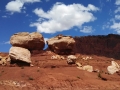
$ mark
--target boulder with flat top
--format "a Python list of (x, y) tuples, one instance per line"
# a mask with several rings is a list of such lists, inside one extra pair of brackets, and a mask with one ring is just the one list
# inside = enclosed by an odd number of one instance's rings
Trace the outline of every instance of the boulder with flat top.
[(75, 40), (71, 37), (73, 36), (68, 36), (58, 35), (55, 37), (51, 38), (46, 41), (50, 50), (58, 54), (69, 54), (73, 53), (73, 48), (75, 44)]
[(12, 46), (22, 47), (27, 49), (31, 51), (32, 50), (43, 50), (43, 49), (45, 45), (44, 39), (42, 35), (43, 34), (41, 34), (37, 32), (30, 33), (26, 32), (19, 32), (21, 33), (17, 33), (12, 36), (11, 35), (10, 42)]
[(20, 61), (28, 63), (31, 63), (31, 54), (29, 50), (21, 47), (13, 47), (15, 46), (11, 47), (9, 52), (9, 56), (12, 61), (16, 61), (16, 62)]

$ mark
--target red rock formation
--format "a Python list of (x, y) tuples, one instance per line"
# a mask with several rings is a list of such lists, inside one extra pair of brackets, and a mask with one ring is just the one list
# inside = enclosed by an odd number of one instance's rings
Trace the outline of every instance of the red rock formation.
[(75, 37), (74, 38), (76, 42), (74, 49), (75, 52), (83, 54), (96, 55), (109, 57), (117, 59), (120, 59), (120, 35), (110, 34), (108, 35), (104, 36), (106, 35), (91, 36)]

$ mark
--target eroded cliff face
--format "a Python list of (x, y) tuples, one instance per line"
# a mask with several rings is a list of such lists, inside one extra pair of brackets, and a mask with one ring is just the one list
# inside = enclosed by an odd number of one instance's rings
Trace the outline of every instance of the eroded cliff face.
[(75, 37), (74, 38), (76, 42), (74, 49), (75, 52), (78, 53), (90, 55), (106, 56), (107, 57), (118, 59), (120, 59), (120, 35), (110, 34), (108, 35), (104, 36), (106, 35), (91, 36)]

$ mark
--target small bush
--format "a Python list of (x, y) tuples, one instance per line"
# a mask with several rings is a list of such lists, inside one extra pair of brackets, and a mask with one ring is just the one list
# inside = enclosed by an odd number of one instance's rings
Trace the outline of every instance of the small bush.
[(79, 78), (81, 77), (77, 76), (78, 79), (81, 79)]
[(102, 76), (100, 71), (98, 74), (98, 77), (102, 80), (107, 81), (107, 79), (103, 77)]

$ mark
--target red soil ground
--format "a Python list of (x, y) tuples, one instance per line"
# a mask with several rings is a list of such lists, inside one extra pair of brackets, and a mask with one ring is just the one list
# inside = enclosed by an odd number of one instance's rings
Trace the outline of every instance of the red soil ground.
[[(78, 69), (76, 65), (68, 65), (66, 62), (66, 60), (50, 60), (51, 54), (46, 51), (42, 51), (44, 52), (40, 52), (32, 54), (32, 60), (34, 67), (24, 66), (15, 66), (17, 65), (9, 66), (0, 66), (0, 90), (120, 90), (120, 76), (119, 72), (112, 75), (107, 74), (107, 66), (111, 64), (111, 60), (113, 59), (106, 57), (103, 56), (89, 55), (93, 57), (93, 59), (91, 60), (86, 61), (78, 59), (80, 60), (77, 61), (80, 62), (84, 65), (88, 65), (86, 64), (92, 65), (94, 69), (99, 69), (101, 72), (101, 74), (97, 73), (99, 72), (89, 72)], [(85, 56), (90, 56), (88, 55), (76, 54), (76, 56), (80, 55), (80, 57)], [(1, 56), (5, 56), (8, 54), (0, 53)], [(120, 61), (118, 60), (114, 60), (118, 63), (120, 63)]]

